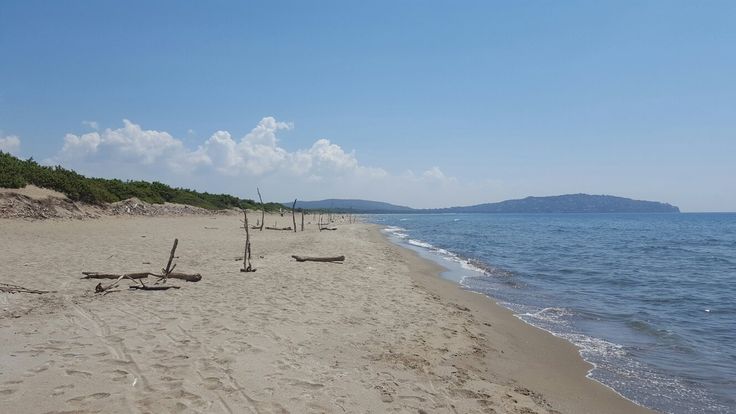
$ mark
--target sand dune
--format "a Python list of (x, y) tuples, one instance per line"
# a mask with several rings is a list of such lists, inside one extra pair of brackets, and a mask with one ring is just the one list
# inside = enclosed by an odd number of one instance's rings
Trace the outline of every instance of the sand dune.
[[(436, 268), (382, 239), (375, 226), (364, 224), (338, 224), (338, 231), (320, 233), (312, 223), (305, 232), (252, 231), (255, 273), (240, 273), (244, 233), (237, 216), (202, 217), (110, 218), (81, 221), (0, 221), (0, 282), (57, 291), (49, 295), (0, 294), (0, 412), (7, 413), (152, 413), (177, 412), (236, 413), (376, 413), (387, 412), (430, 413), (532, 413), (585, 412), (592, 406), (598, 412), (635, 412), (639, 409), (605, 388), (582, 377), (586, 365), (560, 341), (514, 320), (487, 300), (455, 288), (436, 278)], [(180, 238), (176, 271), (201, 273), (204, 279), (199, 283), (173, 282), (183, 288), (161, 292), (119, 291), (103, 296), (92, 292), (97, 281), (80, 280), (81, 271), (129, 272), (161, 269), (174, 238)], [(534, 341), (536, 336), (548, 337), (550, 352), (576, 362), (569, 372), (548, 367), (513, 344)], [(345, 263), (296, 263), (290, 255), (346, 255)], [(290, 225), (291, 217), (268, 216), (266, 224)], [(513, 339), (504, 329), (520, 335)]]

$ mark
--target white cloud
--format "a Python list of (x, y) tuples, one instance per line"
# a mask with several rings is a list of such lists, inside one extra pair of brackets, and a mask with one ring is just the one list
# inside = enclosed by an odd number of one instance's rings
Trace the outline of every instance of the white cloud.
[(385, 176), (385, 171), (360, 165), (354, 152), (346, 152), (340, 146), (325, 139), (319, 139), (309, 148), (290, 152), (280, 146), (277, 133), (294, 129), (292, 124), (278, 121), (272, 117), (265, 117), (247, 134), (239, 140), (235, 140), (228, 131), (217, 131), (195, 150), (187, 149), (182, 141), (163, 131), (147, 130), (127, 119), (123, 120), (123, 127), (78, 135), (69, 133), (64, 138), (64, 144), (60, 152), (48, 162), (53, 163), (82, 163), (86, 161), (101, 162), (107, 161), (124, 162), (129, 165), (166, 167), (170, 171), (179, 172), (206, 169), (213, 170), (225, 176), (262, 176), (268, 174), (277, 174), (308, 177), (319, 180), (327, 176), (353, 174), (375, 176)]
[(167, 133), (153, 130), (145, 130), (125, 118), (123, 127), (115, 130), (109, 128), (102, 132), (93, 132), (81, 135), (65, 134), (63, 148), (51, 161), (55, 163), (90, 159), (103, 160), (125, 161), (134, 164), (151, 165), (162, 160), (169, 163), (185, 153), (184, 144)]
[(404, 179), (415, 183), (436, 184), (452, 183), (457, 181), (455, 177), (447, 176), (438, 166), (434, 166), (427, 170), (426, 170), (420, 174), (416, 174), (413, 170), (407, 170), (400, 176)]
[(99, 126), (97, 122), (95, 121), (82, 121), (82, 124), (85, 126), (94, 130), (98, 130), (99, 128)]
[(197, 188), (203, 190), (252, 196), (241, 192), (259, 185), (268, 189), (270, 200), (290, 199), (294, 197), (315, 199), (333, 197), (370, 198), (415, 205), (427, 205), (437, 198), (438, 185), (446, 191), (459, 191), (456, 186), (444, 185), (456, 182), (436, 165), (418, 175), (410, 171), (403, 174), (392, 174), (382, 168), (362, 165), (354, 151), (347, 151), (335, 142), (324, 138), (318, 139), (307, 147), (290, 151), (280, 144), (280, 135), (293, 129), (293, 124), (278, 121), (272, 117), (264, 117), (249, 133), (238, 139), (227, 131), (217, 131), (195, 148), (187, 147), (183, 141), (164, 131), (146, 129), (126, 119), (121, 128), (77, 134), (70, 133), (65, 136), (63, 147), (48, 163), (64, 165), (89, 175), (133, 179), (159, 180), (170, 184)]
[(0, 136), (0, 151), (12, 154), (17, 156), (20, 152), (21, 141), (17, 136), (12, 135), (4, 137)]
[(422, 176), (426, 179), (442, 182), (454, 180), (450, 177), (447, 177), (437, 166), (433, 166), (433, 167), (423, 173)]

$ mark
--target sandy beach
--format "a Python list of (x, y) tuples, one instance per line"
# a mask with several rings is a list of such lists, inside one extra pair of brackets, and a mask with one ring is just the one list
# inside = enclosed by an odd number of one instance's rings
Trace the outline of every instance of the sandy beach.
[[(92, 220), (27, 221), (16, 219), (0, 219), (0, 282), (56, 292), (42, 295), (0, 293), (0, 413), (155, 413), (178, 412), (231, 413), (383, 413), (649, 413), (584, 375), (590, 369), (571, 344), (525, 324), (484, 296), (465, 291), (438, 276), (441, 268), (386, 240), (376, 225), (337, 223), (338, 231), (319, 231), (309, 218), (305, 232), (251, 231), (255, 273), (240, 273), (244, 234), (238, 215), (177, 217), (108, 217)], [(80, 279), (82, 271), (120, 272), (157, 271), (165, 265), (174, 237), (179, 239), (177, 271), (203, 274), (201, 282), (168, 281), (182, 289), (163, 291), (134, 291), (124, 281), (119, 291), (104, 295), (93, 293), (98, 281)], [(300, 263), (290, 258), (292, 254), (321, 256), (346, 255), (345, 263)], [(266, 224), (291, 225), (291, 217), (268, 216)], [(253, 222), (260, 214), (254, 212), (249, 215)]]

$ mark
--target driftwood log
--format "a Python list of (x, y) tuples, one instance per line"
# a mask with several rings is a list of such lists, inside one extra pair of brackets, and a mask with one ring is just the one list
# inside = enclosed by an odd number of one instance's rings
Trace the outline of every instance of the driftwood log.
[(105, 295), (114, 291), (113, 289), (117, 286), (122, 279), (128, 279), (139, 283), (139, 285), (135, 285), (129, 286), (129, 289), (133, 289), (153, 291), (160, 291), (172, 289), (180, 289), (180, 286), (148, 286), (143, 283), (141, 279), (133, 279), (125, 275), (121, 275), (111, 284), (107, 286), (103, 286), (100, 282), (95, 288), (95, 293), (102, 293)]
[(42, 294), (50, 293), (54, 293), (56, 291), (48, 291), (32, 289), (26, 288), (21, 286), (3, 283), (0, 283), (0, 292), (8, 293), (12, 294), (19, 293)]
[(270, 230), (287, 231), (291, 231), (292, 229), (292, 227), (272, 227), (268, 226), (264, 229)]
[(150, 272), (142, 272), (123, 274), (114, 274), (94, 272), (81, 272), (85, 276), (81, 279), (117, 279), (123, 277), (130, 279), (136, 279), (147, 278)]
[(335, 227), (320, 227), (320, 231), (328, 230), (329, 231), (334, 231), (338, 229)]
[[(116, 274), (93, 272), (81, 272), (85, 276), (81, 279), (117, 279), (121, 277), (132, 280), (143, 279), (151, 276), (160, 279), (165, 276), (149, 272), (142, 272), (122, 274)], [(201, 274), (188, 274), (176, 272), (171, 272), (166, 278), (183, 280), (189, 282), (199, 282), (202, 278)]]
[(199, 274), (174, 273), (173, 271), (177, 265), (173, 262), (178, 244), (178, 239), (175, 239), (165, 268), (161, 268), (161, 274), (157, 274), (150, 272), (141, 272), (121, 274), (115, 274), (95, 272), (82, 272), (84, 275), (83, 279), (115, 279), (115, 281), (108, 286), (104, 286), (99, 282), (95, 288), (95, 292), (106, 294), (111, 292), (124, 278), (139, 284), (134, 286), (128, 286), (132, 289), (147, 290), (159, 290), (178, 289), (181, 287), (175, 286), (148, 286), (142, 281), (150, 276), (158, 279), (154, 284), (165, 283), (170, 278), (182, 280), (190, 282), (198, 282), (203, 277)]
[(149, 286), (143, 285), (139, 286), (137, 285), (136, 285), (129, 286), (129, 289), (136, 289), (141, 290), (156, 291), (172, 289), (180, 289), (180, 287), (178, 286)]
[(293, 255), (291, 256), (298, 262), (314, 261), (315, 262), (341, 262), (345, 260), (345, 256), (325, 257), (313, 257)]

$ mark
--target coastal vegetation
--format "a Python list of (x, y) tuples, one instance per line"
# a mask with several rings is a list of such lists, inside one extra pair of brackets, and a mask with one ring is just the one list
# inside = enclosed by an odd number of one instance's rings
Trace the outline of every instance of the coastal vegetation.
[[(135, 181), (86, 177), (74, 171), (58, 166), (44, 166), (32, 159), (22, 160), (0, 150), (0, 187), (9, 188), (21, 188), (29, 184), (54, 190), (64, 194), (71, 200), (94, 204), (112, 203), (135, 197), (145, 202), (156, 204), (161, 204), (166, 202), (184, 204), (213, 210), (235, 208), (261, 209), (260, 203), (226, 194), (214, 194), (183, 188), (176, 188), (159, 182)], [(264, 203), (265, 211), (277, 211), (284, 208), (280, 203)]]

